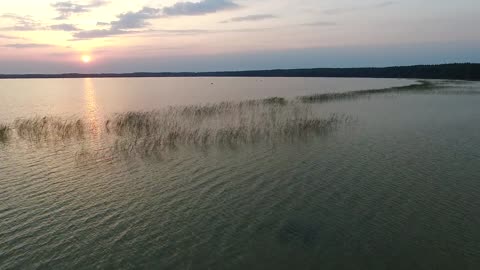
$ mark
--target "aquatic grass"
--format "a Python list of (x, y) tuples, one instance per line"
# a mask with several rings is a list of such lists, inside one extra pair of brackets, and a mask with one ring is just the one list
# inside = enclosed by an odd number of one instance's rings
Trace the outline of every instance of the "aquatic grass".
[[(279, 113), (284, 109), (280, 107), (287, 106), (288, 102), (282, 98), (269, 98), (262, 100), (253, 100), (238, 102), (223, 102), (214, 104), (183, 106), (170, 107), (163, 110), (144, 112), (131, 112), (116, 114), (113, 118), (106, 121), (106, 128), (107, 132), (113, 132), (118, 135), (122, 135), (126, 133), (141, 135), (158, 134), (161, 129), (171, 130), (178, 129), (183, 126), (197, 125), (208, 119), (217, 122), (224, 120), (246, 121), (245, 117), (254, 115), (260, 113), (264, 115), (269, 114), (273, 117), (275, 113)], [(226, 119), (229, 118), (236, 117), (236, 119)]]
[[(274, 143), (295, 140), (329, 132), (349, 118), (339, 115), (330, 115), (321, 117), (313, 112), (311, 105), (278, 97), (264, 99), (199, 105), (181, 106), (173, 106), (160, 110), (150, 111), (126, 112), (113, 115), (105, 121), (105, 137), (101, 139), (106, 145), (100, 150), (112, 153), (123, 153), (129, 155), (136, 153), (147, 155), (163, 153), (182, 147), (195, 147), (226, 146), (230, 147), (261, 142)], [(7, 130), (13, 131), (16, 139), (42, 144), (44, 142), (63, 142), (67, 140), (89, 138), (90, 132), (81, 119), (72, 117), (67, 119), (49, 116), (18, 119), (4, 128), (3, 134), (7, 134)], [(82, 159), (85, 155), (81, 154), (78, 159)]]
[[(215, 144), (228, 145), (261, 141), (272, 141), (304, 136), (311, 133), (327, 131), (332, 127), (346, 119), (336, 115), (332, 115), (321, 118), (313, 113), (309, 103), (319, 103), (345, 99), (352, 99), (376, 94), (393, 93), (399, 93), (411, 91), (424, 91), (438, 89), (438, 85), (428, 81), (420, 81), (416, 84), (402, 87), (321, 94), (299, 97), (293, 100), (289, 100), (279, 97), (245, 101), (170, 107), (162, 110), (142, 112), (129, 112), (116, 114), (105, 122), (106, 134), (113, 134), (118, 137), (120, 142), (127, 142), (128, 147), (144, 145), (140, 148), (150, 149), (172, 147), (180, 145), (198, 145), (202, 146)], [(77, 118), (64, 119), (50, 116), (19, 119), (7, 125), (0, 126), (0, 139), (5, 142), (14, 132), (20, 139), (32, 141), (59, 141), (71, 139), (83, 139), (89, 132), (82, 120)]]
[(436, 81), (436, 84), (445, 85), (456, 86), (469, 85), (473, 85), (479, 82), (477, 81), (459, 80), (442, 80), (440, 81)]
[(8, 125), (2, 124), (0, 124), (0, 142), (4, 143), (5, 142), (10, 138), (10, 135), (11, 129)]
[(268, 105), (283, 106), (288, 104), (288, 102), (285, 98), (279, 97), (273, 97), (269, 98), (255, 100), (249, 100), (238, 102), (222, 102), (214, 104), (203, 104), (197, 105), (183, 106), (171, 107), (170, 110), (174, 113), (179, 113), (183, 115), (187, 115), (199, 117), (205, 117), (212, 116), (217, 114), (226, 113), (231, 113), (238, 109), (245, 108), (250, 108), (254, 106)]
[(462, 90), (456, 89), (447, 89), (439, 91), (436, 91), (435, 94), (442, 95), (462, 96), (468, 95), (473, 96), (475, 96), (480, 95), (480, 90), (474, 89), (470, 89), (466, 88), (468, 89), (460, 89)]
[(296, 97), (299, 101), (306, 103), (322, 103), (334, 101), (354, 99), (365, 97), (368, 97), (372, 95), (411, 92), (429, 91), (437, 89), (441, 86), (429, 81), (419, 81), (419, 83), (406, 86), (399, 87), (395, 87), (379, 89), (373, 89), (352, 91), (336, 93), (315, 94), (313, 95)]
[(56, 140), (79, 139), (84, 137), (85, 133), (85, 126), (82, 120), (78, 119), (64, 119), (57, 117), (33, 117), (35, 118), (23, 119), (18, 119), (13, 122), (13, 129), (15, 130), (18, 137), (25, 140), (35, 141), (50, 140)]
[[(183, 106), (174, 106), (159, 110), (149, 111), (134, 111), (111, 115), (104, 123), (105, 132), (101, 132), (102, 138), (95, 137), (81, 118), (41, 117), (18, 119), (11, 123), (0, 125), (0, 142), (18, 139), (35, 143), (50, 142), (56, 143), (68, 140), (101, 140), (102, 146), (97, 150), (109, 157), (121, 153), (131, 156), (136, 154), (145, 155), (162, 155), (182, 147), (193, 147), (202, 149), (213, 146), (239, 147), (246, 144), (267, 143), (275, 144), (313, 138), (318, 135), (327, 134), (342, 125), (354, 121), (351, 117), (336, 114), (322, 115), (313, 110), (314, 104), (340, 100), (353, 99), (380, 94), (399, 93), (414, 93), (412, 92), (439, 94), (451, 91), (447, 83), (440, 81), (419, 81), (415, 84), (401, 87), (310, 95), (289, 99), (274, 97), (264, 99)], [(477, 94), (478, 92), (468, 89), (470, 91), (459, 91), (451, 93), (462, 93)], [(78, 160), (84, 159), (87, 154), (78, 154)]]
[(289, 102), (281, 98), (277, 99), (271, 99), (233, 103), (233, 102), (203, 105), (172, 107), (162, 110), (146, 112), (132, 112), (117, 114), (106, 122), (107, 130), (119, 137), (115, 145), (116, 150), (129, 152), (133, 151), (147, 153), (175, 148), (179, 146), (197, 146), (204, 147), (214, 145), (233, 146), (231, 145), (250, 144), (260, 142), (274, 142), (294, 139), (329, 131), (348, 118), (340, 115), (330, 115), (324, 118), (315, 115), (310, 106), (299, 102)]

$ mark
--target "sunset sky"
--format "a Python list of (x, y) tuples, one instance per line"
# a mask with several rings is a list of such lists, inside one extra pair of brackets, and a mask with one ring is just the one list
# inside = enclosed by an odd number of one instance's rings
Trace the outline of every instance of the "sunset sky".
[[(53, 1), (48, 0), (13, 0), (0, 2), (0, 73), (122, 72), (145, 71), (199, 71), (313, 67), (375, 66), (461, 62), (480, 62), (480, 1), (476, 0), (360, 0), (196, 0), (182, 2), (177, 0), (138, 0), (134, 1), (106, 0)], [(81, 61), (90, 55), (89, 64)]]

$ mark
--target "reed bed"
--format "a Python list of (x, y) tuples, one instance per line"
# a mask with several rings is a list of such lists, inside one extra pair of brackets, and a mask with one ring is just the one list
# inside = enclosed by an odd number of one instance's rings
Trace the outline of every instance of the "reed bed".
[(438, 85), (428, 81), (419, 81), (419, 84), (415, 84), (406, 86), (399, 87), (395, 87), (380, 89), (373, 89), (352, 91), (337, 93), (333, 93), (317, 94), (306, 96), (297, 97), (298, 100), (305, 103), (322, 103), (342, 100), (355, 99), (364, 97), (368, 97), (375, 94), (386, 94), (408, 92), (427, 91), (437, 89)]
[(320, 118), (313, 113), (309, 105), (297, 102), (288, 102), (281, 98), (235, 103), (231, 102), (214, 104), (177, 107), (172, 107), (164, 110), (144, 112), (132, 112), (115, 115), (112, 119), (107, 120), (106, 125), (107, 132), (113, 133), (119, 137), (115, 145), (115, 149), (128, 152), (135, 151), (148, 153), (183, 146), (236, 145), (254, 143), (261, 141), (271, 142), (298, 138), (329, 131), (334, 128), (342, 121), (346, 121), (347, 117), (336, 115), (331, 115), (326, 118)]
[[(234, 145), (252, 143), (260, 141), (274, 141), (304, 137), (314, 133), (320, 133), (330, 130), (347, 117), (336, 115), (331, 115), (325, 118), (320, 118), (313, 113), (310, 105), (295, 101), (289, 101), (283, 98), (274, 97), (266, 99), (237, 102), (225, 102), (213, 104), (170, 107), (162, 110), (143, 112), (128, 112), (114, 115), (105, 122), (105, 134), (114, 136), (114, 149), (145, 151), (150, 152), (180, 146)], [(83, 120), (76, 118), (65, 119), (58, 117), (32, 117), (34, 118), (18, 119), (11, 123), (0, 125), (0, 141), (5, 142), (9, 137), (36, 143), (47, 142), (59, 142), (72, 139), (85, 139), (90, 135)]]
[[(340, 93), (331, 93), (297, 97), (293, 100), (277, 97), (237, 102), (223, 102), (212, 104), (170, 107), (163, 110), (144, 112), (128, 112), (115, 115), (105, 122), (105, 129), (107, 134), (113, 134), (119, 138), (115, 144), (127, 149), (137, 148), (144, 149), (160, 149), (182, 145), (199, 145), (203, 146), (216, 144), (227, 145), (265, 141), (282, 140), (308, 136), (309, 134), (328, 131), (348, 119), (343, 116), (331, 115), (324, 118), (320, 118), (312, 112), (311, 103), (319, 103), (364, 97), (376, 94), (397, 93), (413, 91), (425, 91), (439, 88), (439, 84), (420, 80), (419, 84), (382, 89), (353, 91)], [(4, 142), (12, 138), (14, 133), (20, 139), (32, 141), (83, 139), (89, 132), (83, 120), (74, 118), (66, 119), (55, 117), (36, 117), (27, 119), (19, 119), (7, 125), (0, 124), (0, 141)]]
[[(353, 91), (340, 93), (331, 93), (297, 97), (294, 101), (279, 97), (238, 102), (224, 102), (212, 104), (170, 107), (162, 110), (143, 112), (131, 112), (116, 114), (105, 122), (106, 134), (116, 135), (115, 148), (129, 151), (138, 150), (147, 152), (185, 145), (205, 146), (212, 145), (234, 145), (267, 141), (286, 140), (308, 136), (317, 133), (326, 132), (336, 127), (340, 123), (348, 121), (348, 117), (336, 115), (330, 115), (324, 118), (319, 117), (313, 113), (310, 103), (320, 103), (339, 100), (360, 98), (376, 94), (396, 93), (414, 91), (424, 91), (438, 89), (439, 85), (426, 81), (419, 81), (420, 84), (382, 89)], [(33, 141), (82, 139), (89, 133), (83, 120), (74, 118), (64, 119), (57, 117), (35, 117), (27, 119), (19, 119), (7, 125), (0, 124), (0, 141), (5, 142), (15, 133), (19, 139)]]
[(33, 117), (35, 118), (23, 119), (18, 119), (13, 122), (13, 128), (19, 138), (32, 141), (56, 140), (79, 139), (84, 137), (85, 133), (85, 126), (82, 120), (78, 119), (64, 119), (57, 117)]
[(212, 116), (225, 113), (236, 113), (240, 109), (247, 109), (264, 105), (265, 106), (271, 105), (272, 106), (283, 106), (289, 103), (285, 98), (277, 97), (273, 97), (269, 98), (256, 100), (249, 100), (238, 102), (222, 102), (214, 104), (205, 104), (185, 106), (170, 107), (169, 110), (175, 113), (179, 113), (185, 116), (206, 117)]

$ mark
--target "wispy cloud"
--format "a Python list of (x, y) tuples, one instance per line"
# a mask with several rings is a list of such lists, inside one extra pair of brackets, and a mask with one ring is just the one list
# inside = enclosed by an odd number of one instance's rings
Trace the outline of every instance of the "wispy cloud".
[(95, 25), (100, 26), (110, 26), (110, 23), (104, 22), (97, 22), (97, 24)]
[(145, 27), (149, 25), (148, 20), (152, 19), (157, 18), (161, 15), (161, 10), (154, 8), (145, 7), (139, 11), (135, 12), (131, 12), (120, 14), (117, 21), (110, 22), (112, 29), (136, 29)]
[(50, 5), (58, 12), (59, 16), (54, 19), (60, 20), (64, 20), (67, 19), (74, 14), (86, 13), (91, 11), (92, 9), (103, 6), (107, 5), (111, 1), (101, 0), (91, 0), (91, 1), (85, 4), (69, 1), (57, 2)]
[(359, 6), (355, 6), (344, 8), (338, 8), (325, 10), (324, 13), (328, 15), (336, 15), (340, 14), (353, 12), (366, 10), (383, 8), (391, 6), (395, 4), (395, 1), (386, 1), (382, 2), (370, 5)]
[(258, 21), (272, 19), (276, 18), (278, 17), (272, 14), (253, 14), (255, 15), (251, 15), (239, 17), (234, 17), (228, 20), (223, 21), (220, 23), (242, 22), (253, 21)]
[(30, 16), (22, 16), (14, 14), (8, 13), (9, 14), (4, 14), (0, 16), (2, 18), (8, 19), (9, 20), (13, 22), (13, 26), (4, 27), (0, 28), (1, 30), (8, 31), (33, 31), (40, 30), (42, 26), (40, 22), (35, 20)]
[[(109, 29), (99, 29), (83, 31), (79, 31), (73, 35), (74, 40), (80, 40), (91, 39), (130, 34), (139, 32), (138, 30), (150, 25), (148, 20), (156, 18), (162, 13), (160, 9), (146, 7), (136, 12), (129, 12), (121, 14), (116, 17), (119, 19), (110, 23), (97, 23), (97, 26), (110, 26)], [(136, 31), (131, 29), (138, 29)]]
[(239, 8), (240, 6), (231, 0), (203, 0), (199, 2), (180, 2), (168, 7), (163, 8), (163, 14), (166, 16), (184, 16), (201, 15), (218, 12), (220, 11)]
[(315, 21), (317, 22), (313, 22), (301, 24), (301, 26), (312, 26), (310, 27), (323, 26), (325, 27), (330, 26), (335, 26), (338, 24), (334, 22), (324, 21)]
[(23, 38), (18, 37), (14, 36), (0, 34), (0, 39), (14, 40), (23, 39)]
[(71, 24), (64, 23), (66, 24), (43, 25), (41, 22), (36, 20), (29, 16), (22, 16), (14, 14), (5, 14), (0, 16), (0, 17), (8, 19), (12, 21), (14, 25), (0, 28), (0, 30), (9, 31), (16, 31), (20, 32), (31, 31), (46, 31), (50, 30), (55, 31), (64, 31), (71, 32), (80, 31), (82, 30), (75, 25)]
[(156, 33), (168, 34), (177, 35), (191, 35), (202, 34), (206, 34), (214, 32), (214, 31), (206, 29), (162, 29), (158, 30), (154, 30), (151, 32)]
[(57, 24), (55, 25), (51, 25), (50, 28), (51, 30), (60, 31), (72, 32), (77, 31), (78, 31), (82, 30), (75, 25), (71, 24)]
[(219, 31), (204, 29), (159, 29), (138, 31), (132, 30), (127, 31), (119, 29), (100, 29), (98, 30), (82, 31), (74, 34), (72, 41), (93, 39), (98, 38), (103, 38), (122, 35), (133, 35), (144, 34), (148, 33), (150, 37), (155, 36), (155, 34), (180, 35), (193, 35), (204, 34), (217, 33), (221, 31)]
[(79, 40), (83, 40), (100, 38), (104, 38), (113, 36), (124, 35), (126, 34), (139, 33), (135, 31), (127, 31), (116, 29), (99, 29), (97, 30), (91, 30), (81, 31), (74, 34), (73, 37), (72, 41)]
[[(167, 17), (178, 16), (185, 16), (202, 15), (240, 7), (239, 5), (230, 0), (203, 0), (199, 2), (180, 2), (168, 7), (160, 8), (143, 7), (141, 10), (128, 12), (118, 15), (116, 20), (109, 23), (101, 22), (97, 23), (97, 26), (109, 26), (109, 29), (100, 29), (84, 31), (79, 31), (73, 35), (74, 40), (78, 40), (91, 39), (130, 34), (134, 34), (145, 31), (140, 30), (150, 26), (150, 20)], [(185, 33), (189, 33), (192, 30), (184, 30)]]
[(53, 45), (46, 44), (32, 43), (17, 43), (13, 44), (7, 44), (2, 46), (2, 47), (19, 49), (23, 49), (38, 48), (43, 48), (52, 47)]
[(232, 33), (239, 33), (260, 32), (274, 29), (276, 28), (241, 28), (239, 29), (226, 29), (222, 30), (206, 29), (158, 29), (142, 30), (134, 31), (132, 30), (128, 31), (113, 29), (82, 31), (74, 34), (74, 39), (70, 40), (72, 41), (85, 40), (99, 38), (103, 38), (122, 35), (139, 35), (148, 34), (148, 37), (154, 37), (160, 34), (165, 35), (183, 36), (187, 35), (189, 36), (205, 34)]
[(167, 29), (169, 30), (163, 29), (159, 29), (150, 31), (150, 33), (157, 33), (175, 35), (189, 35), (208, 34), (229, 33), (241, 33), (260, 32), (274, 29), (276, 28), (240, 28), (238, 29), (226, 29), (222, 30), (202, 29)]

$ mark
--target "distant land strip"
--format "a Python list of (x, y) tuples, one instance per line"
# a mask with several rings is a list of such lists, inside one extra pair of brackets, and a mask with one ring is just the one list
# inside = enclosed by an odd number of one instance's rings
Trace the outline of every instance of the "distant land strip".
[(31, 79), (54, 78), (124, 78), (147, 77), (330, 77), (353, 78), (395, 78), (418, 79), (438, 79), (461, 80), (480, 80), (480, 64), (476, 63), (455, 63), (453, 64), (429, 65), (403, 66), (359, 68), (323, 68), (301, 69), (286, 69), (264, 70), (238, 71), (202, 72), (145, 72), (123, 73), (106, 73), (84, 74), (77, 73), (55, 74), (0, 74), (0, 79)]

